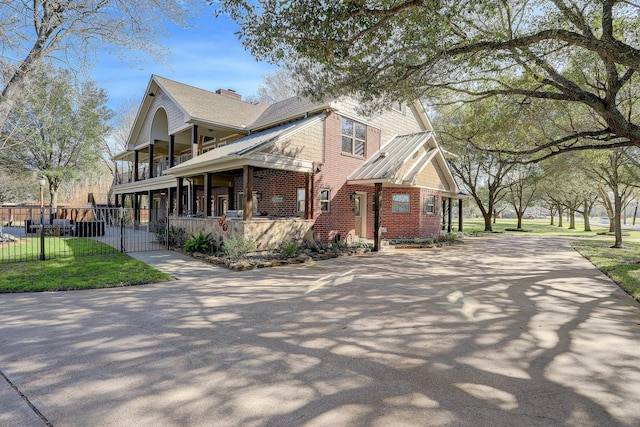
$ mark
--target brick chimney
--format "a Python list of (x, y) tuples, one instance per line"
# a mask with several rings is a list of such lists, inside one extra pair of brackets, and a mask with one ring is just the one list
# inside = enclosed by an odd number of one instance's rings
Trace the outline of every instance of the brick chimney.
[(241, 95), (236, 93), (234, 90), (230, 89), (219, 89), (214, 92), (222, 96), (240, 101), (242, 97)]

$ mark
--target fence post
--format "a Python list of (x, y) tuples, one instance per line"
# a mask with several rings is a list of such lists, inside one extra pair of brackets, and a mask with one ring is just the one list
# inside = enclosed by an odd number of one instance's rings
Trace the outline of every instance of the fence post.
[(125, 210), (123, 206), (120, 210), (120, 252), (123, 253), (125, 252), (124, 238), (124, 234), (125, 226), (124, 228), (125, 222)]

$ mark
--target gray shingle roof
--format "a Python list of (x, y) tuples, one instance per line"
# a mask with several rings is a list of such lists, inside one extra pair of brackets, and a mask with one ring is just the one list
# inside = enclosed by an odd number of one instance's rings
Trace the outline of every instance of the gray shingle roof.
[(310, 112), (314, 112), (329, 107), (328, 103), (317, 102), (298, 96), (297, 96), (278, 102), (269, 106), (256, 121), (251, 124), (251, 129), (258, 129), (278, 123), (283, 121), (290, 120), (301, 117)]
[(240, 128), (248, 127), (261, 116), (264, 111), (268, 108), (268, 104), (264, 103), (253, 104), (234, 99), (215, 93), (171, 80), (155, 75), (153, 77), (160, 87), (182, 107), (191, 118), (214, 123), (224, 124)]
[[(386, 144), (348, 177), (349, 181), (362, 180), (404, 180), (405, 177), (395, 176), (401, 168), (421, 146), (425, 144), (432, 135), (432, 132), (428, 131), (408, 135), (398, 136)], [(438, 148), (430, 148), (435, 151)]]

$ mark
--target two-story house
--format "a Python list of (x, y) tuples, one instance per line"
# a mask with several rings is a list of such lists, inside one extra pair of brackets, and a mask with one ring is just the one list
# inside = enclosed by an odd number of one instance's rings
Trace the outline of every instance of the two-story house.
[(367, 239), (396, 238), (421, 238), (438, 236), (442, 229), (451, 230), (452, 200), (460, 198), (442, 149), (437, 144), (432, 127), (420, 103), (394, 106), (371, 117), (362, 117), (354, 100), (344, 99), (328, 102), (315, 102), (296, 97), (271, 105), (241, 101), (241, 96), (230, 90), (207, 91), (153, 75), (141, 104), (125, 151), (114, 158), (119, 168), (113, 188), (117, 205), (129, 204), (139, 213), (142, 197), (151, 209), (151, 222), (168, 217), (182, 225), (196, 224), (198, 230), (241, 233), (254, 239), (264, 248), (283, 239), (313, 237), (321, 241)]

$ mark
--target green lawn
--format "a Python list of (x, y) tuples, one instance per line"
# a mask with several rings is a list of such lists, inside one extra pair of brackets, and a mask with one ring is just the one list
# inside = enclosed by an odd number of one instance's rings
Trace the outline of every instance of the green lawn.
[[(568, 229), (568, 221), (563, 221), (563, 228), (557, 227), (557, 217), (554, 226), (549, 225), (550, 219), (523, 219), (523, 230), (529, 233), (537, 235), (574, 237), (602, 237), (606, 238), (606, 236), (600, 236), (596, 233), (604, 233), (608, 232), (608, 225), (601, 224), (596, 218), (591, 223), (592, 232), (585, 232), (582, 221), (576, 222), (576, 229), (572, 230)], [(498, 219), (493, 226), (493, 231), (515, 235), (524, 233), (519, 231), (505, 231), (508, 229), (515, 229), (517, 225), (517, 219)], [(484, 223), (482, 218), (464, 219), (464, 230), (469, 233), (480, 232), (484, 231)], [(630, 231), (624, 230), (625, 237), (634, 239), (640, 237), (640, 231)]]
[[(20, 244), (19, 249), (6, 246), (0, 249), (0, 260), (9, 251), (17, 252), (26, 259), (33, 259), (28, 261), (0, 264), (0, 293), (91, 289), (100, 288), (137, 285), (172, 280), (172, 277), (124, 254), (118, 252), (109, 246), (87, 238), (61, 239), (50, 238), (45, 242), (48, 246), (45, 251), (48, 258), (44, 261), (37, 260), (40, 250), (39, 239), (30, 239)], [(86, 255), (98, 252), (98, 255)], [(58, 244), (53, 244), (56, 239)], [(54, 256), (65, 256), (58, 258)]]
[(610, 241), (596, 240), (593, 241), (581, 240), (572, 243), (575, 249), (579, 251), (584, 257), (588, 259), (599, 269), (615, 281), (623, 289), (637, 300), (640, 301), (640, 244), (636, 242), (625, 242), (625, 248), (621, 249), (612, 249)]
[[(45, 238), (45, 258), (50, 259), (64, 257), (97, 254), (105, 254), (118, 252), (118, 250), (110, 246), (94, 240), (90, 238), (64, 238), (51, 236)], [(19, 261), (38, 260), (40, 255), (41, 249), (40, 238), (36, 237), (21, 238), (18, 243), (0, 246), (0, 263), (4, 261)]]

